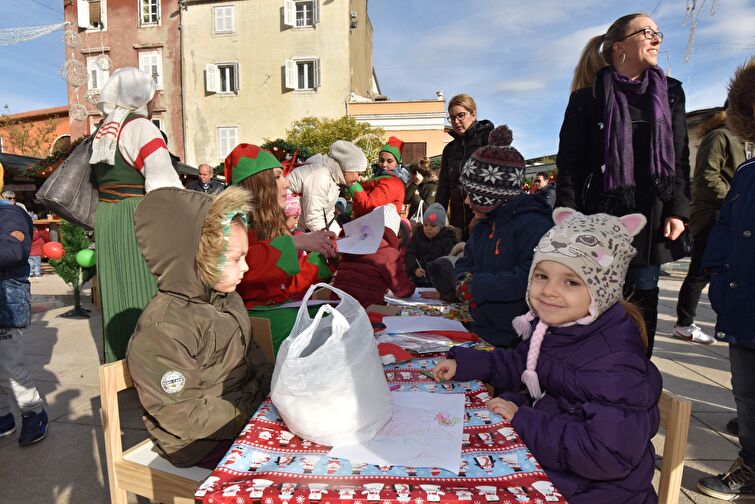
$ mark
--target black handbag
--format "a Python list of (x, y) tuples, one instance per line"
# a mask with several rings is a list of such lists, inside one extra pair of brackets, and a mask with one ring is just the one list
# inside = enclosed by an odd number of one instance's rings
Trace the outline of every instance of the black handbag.
[(692, 252), (692, 243), (689, 231), (685, 226), (685, 229), (677, 239), (672, 241), (666, 239), (667, 247), (671, 251), (672, 260), (675, 261), (685, 257), (690, 257)]
[(93, 180), (93, 172), (89, 163), (91, 157), (93, 136), (91, 136), (75, 147), (59, 168), (55, 169), (36, 193), (36, 199), (45, 207), (68, 221), (90, 230), (94, 229), (94, 215), (96, 206), (98, 202), (98, 191)]

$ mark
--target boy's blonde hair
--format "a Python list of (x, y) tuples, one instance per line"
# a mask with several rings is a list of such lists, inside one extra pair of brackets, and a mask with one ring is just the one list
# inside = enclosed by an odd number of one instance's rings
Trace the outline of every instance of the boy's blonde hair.
[(246, 231), (247, 227), (246, 215), (251, 209), (250, 200), (252, 195), (246, 190), (237, 186), (231, 186), (215, 197), (204, 219), (196, 256), (195, 263), (199, 276), (205, 284), (211, 286), (218, 282), (222, 274), (230, 230), (230, 226), (234, 223), (241, 224)]

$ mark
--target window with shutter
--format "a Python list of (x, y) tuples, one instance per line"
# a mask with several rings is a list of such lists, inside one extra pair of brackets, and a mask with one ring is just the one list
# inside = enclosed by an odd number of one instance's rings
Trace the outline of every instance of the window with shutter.
[(103, 26), (102, 20), (101, 1), (99, 0), (89, 0), (89, 23), (91, 27), (98, 28), (102, 28)]
[(239, 74), (238, 63), (227, 63), (223, 64), (217, 64), (220, 80), (218, 93), (237, 93), (239, 89), (238, 83), (239, 81)]
[(213, 64), (206, 64), (205, 69), (205, 77), (206, 91), (210, 93), (218, 93), (220, 89), (220, 74), (219, 70), (217, 66)]
[(77, 10), (77, 24), (79, 28), (90, 30), (105, 30), (105, 24), (106, 0), (76, 0)]
[(238, 143), (238, 127), (217, 127), (217, 149), (218, 159), (224, 160), (231, 151)]
[(290, 60), (286, 60), (286, 88), (298, 90), (314, 90), (320, 87), (320, 63), (318, 58), (295, 58)]
[(319, 0), (284, 0), (284, 24), (288, 26), (297, 27), (309, 27), (313, 26), (319, 22)]
[(219, 34), (235, 32), (235, 6), (231, 5), (227, 5), (225, 6), (219, 6), (213, 7), (213, 21), (214, 33)]

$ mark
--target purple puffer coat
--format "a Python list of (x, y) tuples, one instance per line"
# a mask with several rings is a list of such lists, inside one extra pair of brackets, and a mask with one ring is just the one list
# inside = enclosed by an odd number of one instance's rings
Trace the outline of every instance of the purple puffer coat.
[(458, 364), (455, 380), (479, 379), (494, 386), (502, 398), (520, 405), (511, 423), (553, 482), (570, 503), (656, 503), (657, 497), (652, 485), (654, 466), (654, 450), (650, 440), (656, 434), (659, 424), (658, 400), (662, 389), (662, 379), (658, 370), (645, 356), (638, 330), (621, 305), (617, 303), (588, 326), (553, 327), (546, 332), (536, 369), (545, 396), (533, 405), (520, 378), (525, 366), (530, 340), (520, 343), (514, 351), (497, 350), (490, 352), (456, 348), (449, 354)]

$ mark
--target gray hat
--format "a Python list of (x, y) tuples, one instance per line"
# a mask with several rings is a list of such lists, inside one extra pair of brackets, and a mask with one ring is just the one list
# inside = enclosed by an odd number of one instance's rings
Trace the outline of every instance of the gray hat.
[(367, 159), (364, 153), (358, 146), (351, 142), (343, 140), (336, 140), (331, 146), (329, 156), (338, 163), (341, 168), (342, 172), (364, 172), (367, 167)]
[(423, 224), (428, 225), (439, 227), (445, 227), (447, 222), (446, 221), (446, 212), (444, 208), (441, 204), (437, 203), (432, 203), (423, 214)]

